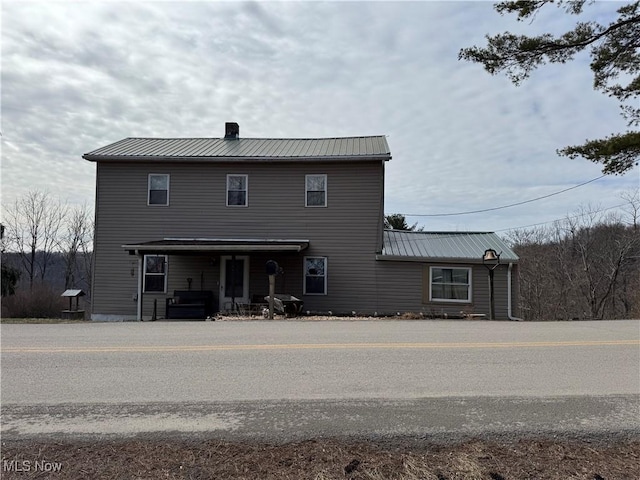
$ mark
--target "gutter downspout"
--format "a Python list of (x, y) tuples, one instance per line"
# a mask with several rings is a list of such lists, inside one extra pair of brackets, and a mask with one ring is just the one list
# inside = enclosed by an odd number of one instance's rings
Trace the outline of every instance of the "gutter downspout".
[(507, 296), (508, 304), (508, 319), (512, 321), (523, 321), (523, 319), (516, 317), (512, 316), (512, 273), (513, 263), (510, 262), (508, 266), (507, 280), (508, 286)]

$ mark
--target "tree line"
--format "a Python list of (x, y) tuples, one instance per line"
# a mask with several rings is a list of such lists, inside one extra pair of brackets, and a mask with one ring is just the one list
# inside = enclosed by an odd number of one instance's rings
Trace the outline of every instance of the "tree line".
[(63, 289), (77, 288), (85, 291), (90, 297), (92, 268), (94, 223), (92, 209), (86, 205), (72, 205), (44, 191), (31, 191), (9, 204), (3, 205), (2, 242), (2, 281), (3, 315), (50, 316), (61, 314), (59, 307), (65, 305), (60, 296)]
[(575, 215), (549, 225), (510, 232), (507, 239), (520, 258), (519, 267), (519, 295), (520, 315), (526, 320), (563, 320), (640, 318), (640, 230), (638, 224), (638, 214), (640, 210), (640, 199), (637, 192), (624, 215), (607, 214), (591, 209), (583, 208)]

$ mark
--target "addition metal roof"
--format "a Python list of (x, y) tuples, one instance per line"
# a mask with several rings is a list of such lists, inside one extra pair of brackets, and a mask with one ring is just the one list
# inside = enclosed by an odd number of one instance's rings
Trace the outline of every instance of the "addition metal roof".
[(389, 147), (385, 136), (365, 136), (359, 137), (292, 139), (268, 139), (246, 138), (235, 139), (213, 138), (127, 138), (84, 154), (83, 158), (90, 161), (161, 160), (173, 161), (177, 160), (200, 161), (277, 160), (288, 161), (311, 160), (378, 159), (387, 160), (391, 158)]
[(492, 232), (421, 232), (394, 230), (384, 230), (383, 253), (377, 256), (377, 260), (423, 261), (427, 260), (434, 261), (477, 263), (481, 263), (484, 252), (488, 249), (493, 249), (500, 254), (501, 261), (505, 263), (518, 262), (519, 257), (499, 236)]

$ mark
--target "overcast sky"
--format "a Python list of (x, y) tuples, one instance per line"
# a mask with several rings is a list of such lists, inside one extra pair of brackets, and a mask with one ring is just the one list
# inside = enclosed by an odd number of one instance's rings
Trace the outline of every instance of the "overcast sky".
[[(82, 154), (126, 137), (222, 137), (226, 120), (239, 122), (241, 137), (318, 137), (386, 135), (393, 156), (386, 169), (385, 213), (433, 215), (493, 208), (550, 194), (592, 180), (601, 174), (599, 164), (557, 156), (555, 149), (626, 129), (615, 101), (593, 90), (588, 55), (566, 65), (544, 67), (518, 88), (502, 76), (492, 77), (478, 65), (457, 60), (460, 48), (484, 43), (484, 36), (509, 30), (526, 33), (564, 32), (577, 20), (552, 6), (533, 21), (517, 23), (512, 16), (500, 17), (489, 2), (360, 2), (346, 3), (270, 2), (248, 3), (224, 2), (2, 2), (2, 202), (7, 203), (33, 189), (44, 190), (71, 203), (94, 202), (95, 165), (80, 158)], [(450, 216), (407, 216), (410, 223), (418, 222), (428, 230), (498, 231), (559, 219), (586, 205), (603, 209), (623, 203), (619, 194), (639, 187), (639, 167), (624, 176), (610, 176), (544, 200), (486, 213)], [(599, 2), (586, 10), (608, 23), (621, 3)]]

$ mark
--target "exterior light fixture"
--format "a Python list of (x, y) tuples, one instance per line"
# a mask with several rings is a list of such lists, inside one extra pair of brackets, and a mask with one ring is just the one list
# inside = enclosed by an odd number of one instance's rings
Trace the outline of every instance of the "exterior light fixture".
[(500, 254), (493, 249), (487, 249), (484, 253), (482, 258), (482, 262), (484, 266), (488, 269), (489, 273), (490, 302), (490, 320), (495, 320), (495, 310), (494, 287), (494, 271), (500, 263)]

